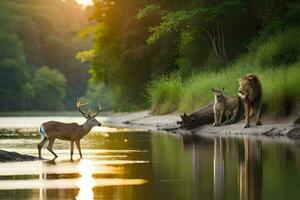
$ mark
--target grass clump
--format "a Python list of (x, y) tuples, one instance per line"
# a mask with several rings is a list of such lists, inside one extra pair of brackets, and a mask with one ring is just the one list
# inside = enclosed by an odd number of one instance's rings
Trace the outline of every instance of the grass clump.
[(151, 109), (153, 113), (158, 114), (163, 114), (173, 112), (178, 109), (179, 104), (182, 91), (182, 82), (180, 78), (176, 76), (168, 78), (166, 77), (162, 77), (154, 81), (147, 85), (146, 90), (146, 91), (148, 95), (148, 100), (151, 105), (152, 105)]
[(288, 67), (287, 66), (283, 66), (279, 68), (275, 69), (269, 69), (265, 70), (259, 75), (262, 81), (263, 88), (264, 92), (264, 96), (263, 100), (267, 107), (267, 112), (274, 112), (284, 114), (288, 114), (291, 112), (295, 105), (300, 99), (300, 92), (299, 88), (300, 84), (300, 64), (299, 62), (295, 64)]

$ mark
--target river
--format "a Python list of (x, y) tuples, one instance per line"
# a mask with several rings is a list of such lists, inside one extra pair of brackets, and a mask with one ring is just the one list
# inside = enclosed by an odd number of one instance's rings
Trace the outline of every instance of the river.
[[(73, 162), (69, 160), (69, 142), (56, 140), (53, 150), (60, 156), (53, 162), (52, 156), (45, 147), (42, 151), (43, 157), (50, 160), (44, 161), (18, 162), (12, 163), (0, 163), (0, 199), (118, 199), (122, 200), (133, 199), (172, 199), (176, 200), (187, 199), (226, 199), (230, 200), (239, 199), (263, 200), (300, 199), (300, 141), (283, 138), (234, 137), (226, 138), (217, 136), (208, 138), (186, 139), (167, 134), (161, 134), (103, 127), (94, 130), (82, 140), (83, 159), (80, 159), (76, 148)], [(67, 122), (74, 121), (80, 123), (84, 121), (79, 117), (0, 117), (0, 129), (21, 128), (15, 131), (1, 132), (0, 137), (0, 149), (37, 156), (37, 144), (40, 140), (37, 130), (39, 124), (44, 121), (55, 119)]]

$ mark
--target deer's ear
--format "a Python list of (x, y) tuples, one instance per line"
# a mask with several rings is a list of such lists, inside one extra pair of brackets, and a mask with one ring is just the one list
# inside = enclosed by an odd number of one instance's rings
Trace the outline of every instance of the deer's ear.
[(213, 92), (216, 90), (213, 88), (210, 90)]

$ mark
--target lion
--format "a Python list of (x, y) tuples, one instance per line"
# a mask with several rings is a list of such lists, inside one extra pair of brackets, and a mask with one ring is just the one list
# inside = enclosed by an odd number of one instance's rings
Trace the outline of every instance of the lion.
[(262, 86), (260, 81), (258, 77), (254, 74), (247, 74), (247, 75), (239, 79), (239, 95), (241, 99), (243, 102), (245, 113), (246, 124), (245, 124), (244, 128), (246, 128), (250, 127), (250, 123), (249, 118), (252, 118), (256, 112), (256, 124), (257, 126), (262, 125), (261, 120), (261, 108), (263, 91), (262, 90)]
[[(231, 124), (235, 122), (236, 121), (239, 109), (239, 99), (238, 97), (234, 97), (226, 96), (222, 93), (224, 93), (224, 88), (220, 89), (215, 89), (213, 88), (211, 89), (214, 94), (215, 98), (214, 103), (214, 108), (213, 106), (214, 112), (214, 121), (213, 125), (216, 126)], [(224, 123), (222, 125), (223, 117), (224, 115), (226, 118)]]

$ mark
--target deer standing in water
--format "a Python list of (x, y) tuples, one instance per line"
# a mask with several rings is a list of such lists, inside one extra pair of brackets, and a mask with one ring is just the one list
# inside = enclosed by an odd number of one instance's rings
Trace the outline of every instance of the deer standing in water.
[(71, 145), (71, 161), (73, 156), (74, 142), (75, 142), (81, 158), (82, 156), (80, 144), (80, 140), (86, 135), (87, 135), (94, 126), (101, 126), (101, 123), (95, 118), (102, 110), (98, 100), (98, 110), (94, 115), (90, 112), (86, 112), (81, 110), (81, 106), (88, 104), (80, 104), (80, 100), (78, 98), (76, 105), (77, 109), (87, 121), (81, 125), (79, 125), (76, 123), (64, 123), (56, 121), (51, 121), (43, 123), (40, 127), (40, 132), (42, 140), (38, 145), (38, 154), (41, 159), (41, 150), (44, 144), (49, 140), (49, 144), (48, 144), (47, 148), (56, 158), (57, 156), (52, 149), (54, 143), (56, 139), (65, 140), (70, 141)]

